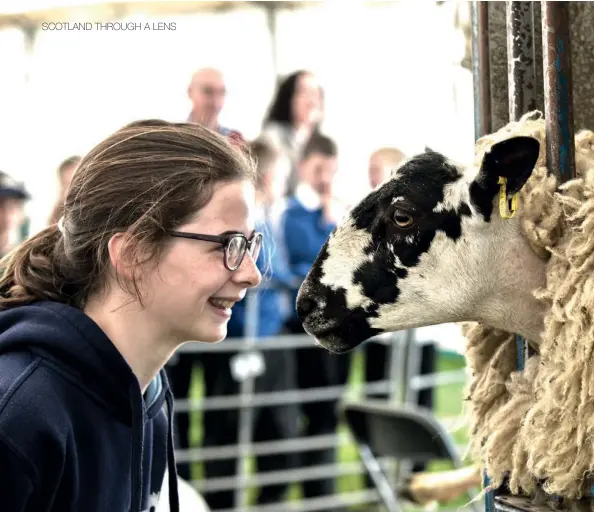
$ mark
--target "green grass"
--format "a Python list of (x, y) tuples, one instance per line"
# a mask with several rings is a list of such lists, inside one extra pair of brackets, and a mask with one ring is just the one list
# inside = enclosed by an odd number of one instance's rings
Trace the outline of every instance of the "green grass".
[[(438, 387), (434, 400), (436, 416), (442, 418), (459, 416), (462, 412), (463, 384), (452, 384)], [(357, 352), (353, 358), (347, 391), (348, 395), (353, 397), (360, 396), (360, 391), (363, 384), (363, 375), (364, 361), (362, 352)], [(437, 360), (437, 371), (451, 371), (465, 367), (463, 357), (456, 354), (446, 353), (440, 353)], [(353, 492), (364, 488), (364, 475), (347, 475), (338, 478), (339, 492)], [(201, 411), (194, 411), (191, 415), (191, 441), (194, 446), (200, 446), (202, 437), (201, 418)], [(359, 458), (354, 444), (350, 443), (339, 447), (338, 460), (343, 463), (358, 462)], [(199, 399), (203, 396), (202, 377), (200, 369), (195, 370), (190, 398)], [(464, 445), (468, 442), (466, 429), (462, 428), (451, 433), (457, 444)], [(289, 498), (296, 501), (301, 498), (300, 484), (293, 484), (290, 489)], [(193, 479), (199, 479), (203, 478), (202, 464), (198, 462), (193, 465), (192, 470)], [(435, 463), (430, 466), (430, 470), (442, 470), (452, 468), (446, 463)], [(256, 489), (250, 489), (250, 503), (255, 503)], [(255, 464), (253, 459), (249, 461), (250, 472), (256, 472)], [(463, 505), (464, 499), (448, 504), (449, 507)], [(340, 425), (339, 431), (346, 434), (348, 430), (345, 425)]]

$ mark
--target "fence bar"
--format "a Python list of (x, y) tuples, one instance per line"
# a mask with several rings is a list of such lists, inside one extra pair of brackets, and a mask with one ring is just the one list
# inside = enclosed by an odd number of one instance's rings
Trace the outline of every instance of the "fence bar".
[[(291, 400), (296, 400), (302, 403), (307, 403), (322, 400), (341, 399), (345, 394), (345, 386), (330, 386), (303, 390), (295, 390), (264, 393), (260, 393), (247, 400), (240, 395), (213, 397), (202, 400), (179, 399), (176, 403), (175, 414), (180, 413), (201, 410), (219, 410), (252, 407), (282, 405)], [(464, 369), (449, 371), (411, 377), (410, 381), (409, 392), (430, 388), (440, 385), (466, 382), (467, 377)], [(364, 394), (384, 394), (389, 393), (392, 386), (389, 381), (380, 381), (368, 384), (356, 389)], [(408, 404), (415, 400), (408, 400)]]
[(525, 113), (536, 109), (536, 54), (534, 28), (534, 17), (533, 2), (525, 1), (508, 1), (506, 3), (506, 18), (508, 63), (509, 109), (510, 120), (517, 121)]
[[(248, 344), (247, 340), (243, 338), (235, 340), (233, 339), (227, 339), (220, 343), (205, 343), (193, 341), (187, 342), (178, 349), (176, 353), (236, 352), (256, 350), (260, 351), (275, 350), (281, 350), (301, 348), (309, 348), (315, 345), (311, 336), (304, 334), (298, 335), (277, 335), (269, 337), (259, 337), (254, 344)], [(390, 343), (403, 342), (406, 338), (407, 331), (398, 331), (390, 335)], [(382, 343), (382, 339), (377, 341)], [(320, 347), (320, 351), (325, 350)]]
[[(249, 407), (283, 405), (289, 402), (294, 402), (305, 403), (342, 398), (345, 395), (346, 385), (341, 385), (299, 390), (294, 390), (264, 393), (259, 393), (250, 397), (242, 398), (241, 395), (236, 395), (215, 397), (203, 400), (183, 400), (181, 399), (176, 402), (175, 413), (199, 410), (232, 409), (243, 407)], [(385, 381), (369, 384), (364, 387), (369, 392), (376, 392), (387, 393), (389, 390), (389, 384)]]
[(436, 373), (421, 375), (417, 374), (410, 378), (409, 384), (410, 388), (416, 391), (424, 389), (434, 388), (434, 387), (466, 382), (468, 378), (465, 369), (461, 369), (459, 370), (441, 371)]
[[(337, 495), (326, 496), (315, 498), (310, 498), (306, 501), (298, 502), (288, 502), (278, 503), (256, 506), (245, 509), (225, 509), (218, 512), (277, 512), (280, 510), (287, 512), (307, 512), (336, 510), (336, 506), (348, 507), (350, 505), (362, 505), (375, 503), (379, 501), (379, 494), (374, 490), (366, 490), (364, 491), (354, 491)], [(457, 510), (445, 510), (444, 512), (460, 512)]]
[[(336, 446), (350, 445), (353, 441), (347, 433), (329, 434), (283, 440), (252, 442), (250, 454), (254, 456), (284, 453), (293, 453), (306, 450), (312, 450), (330, 448)], [(228, 459), (237, 457), (242, 453), (240, 447), (236, 444), (210, 447), (181, 449), (175, 451), (176, 461), (183, 463), (191, 463), (200, 461)], [(466, 419), (464, 416), (454, 416), (441, 419), (441, 423), (447, 430), (457, 430)], [(460, 452), (466, 452), (467, 445), (456, 445), (456, 449)]]
[(565, 182), (575, 177), (573, 108), (571, 55), (569, 25), (569, 1), (543, 1), (542, 6), (543, 59), (545, 90), (546, 132), (547, 140), (547, 159), (549, 171), (557, 176), (560, 182)]
[[(352, 439), (346, 434), (329, 434), (303, 437), (285, 440), (265, 441), (252, 443), (251, 448), (251, 455), (266, 455), (282, 453), (289, 453), (310, 450), (330, 448), (339, 445), (344, 445), (352, 443)], [(233, 444), (234, 445), (219, 446), (203, 448), (194, 448), (175, 451), (176, 461), (181, 462), (193, 462), (198, 461), (228, 459), (236, 457), (240, 455), (241, 451), (239, 445)]]
[(474, 101), (475, 140), (492, 131), (491, 86), (490, 67), (488, 5), (487, 1), (473, 1), (471, 4), (472, 26), (473, 79)]
[[(223, 477), (213, 478), (206, 480), (198, 480), (192, 481), (192, 485), (201, 493), (205, 493), (234, 488), (235, 486), (246, 489), (253, 487), (258, 487), (283, 483), (309, 481), (327, 478), (334, 478), (349, 475), (361, 475), (365, 473), (365, 467), (363, 462), (347, 462), (339, 464), (334, 463), (291, 469), (262, 472), (248, 476), (248, 478), (242, 479), (235, 477)], [(379, 458), (380, 465), (388, 465), (392, 463), (391, 458)]]
[[(293, 390), (263, 393), (259, 393), (246, 398), (241, 395), (233, 395), (214, 397), (198, 400), (180, 399), (176, 401), (175, 414), (179, 413), (200, 410), (215, 410), (265, 406), (283, 405), (290, 401), (297, 401), (301, 403), (306, 403), (324, 400), (341, 399), (345, 394), (346, 386), (340, 385), (298, 390)], [(467, 378), (465, 370), (462, 369), (410, 377), (411, 389), (418, 390), (436, 386), (461, 382), (465, 382)], [(364, 394), (378, 393), (385, 394), (390, 392), (391, 384), (388, 380), (366, 384), (356, 389)]]

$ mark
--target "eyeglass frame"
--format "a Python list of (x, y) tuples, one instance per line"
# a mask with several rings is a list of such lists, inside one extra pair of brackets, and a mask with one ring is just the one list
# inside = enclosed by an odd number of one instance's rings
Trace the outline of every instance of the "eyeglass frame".
[[(239, 269), (245, 257), (245, 254), (249, 251), (251, 256), (251, 248), (253, 243), (259, 238), (262, 246), (263, 238), (263, 234), (259, 232), (254, 232), (250, 240), (243, 233), (231, 233), (223, 235), (212, 235), (191, 233), (176, 231), (167, 231), (167, 234), (175, 238), (180, 238), (217, 243), (223, 245), (224, 251), (224, 264), (227, 269), (228, 270), (233, 272)], [(228, 248), (233, 238), (241, 238), (245, 240), (245, 249), (237, 265), (232, 268), (228, 263)]]

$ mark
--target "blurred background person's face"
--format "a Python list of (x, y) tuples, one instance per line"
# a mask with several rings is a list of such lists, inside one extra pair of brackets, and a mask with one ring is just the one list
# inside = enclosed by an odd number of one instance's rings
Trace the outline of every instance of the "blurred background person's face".
[(382, 183), (390, 178), (392, 172), (405, 158), (402, 152), (394, 148), (386, 148), (374, 152), (370, 158), (368, 172), (369, 184), (372, 189), (376, 188)]
[(63, 202), (66, 198), (67, 192), (69, 187), (72, 180), (73, 175), (78, 166), (78, 163), (75, 163), (68, 166), (61, 171), (59, 179), (60, 192), (60, 196)]
[(23, 200), (10, 197), (0, 197), (0, 254), (3, 255), (9, 251), (13, 243), (16, 234), (24, 219), (24, 205)]
[(300, 179), (311, 187), (321, 196), (326, 196), (331, 195), (334, 178), (337, 170), (338, 162), (337, 158), (333, 156), (327, 156), (317, 152), (313, 153), (300, 163)]
[(22, 185), (18, 183), (11, 177), (2, 171), (0, 174), (0, 255), (4, 255), (11, 250), (13, 246), (20, 242), (21, 235), (20, 229), (25, 219), (25, 203), (30, 197), (28, 193)]
[(305, 125), (312, 126), (320, 122), (322, 115), (322, 96), (319, 84), (315, 76), (306, 72), (300, 76), (297, 80), (295, 91), (292, 101), (292, 107), (294, 124), (297, 126)]
[(192, 104), (192, 121), (202, 124), (212, 129), (217, 129), (219, 122), (219, 116), (224, 104), (226, 93), (226, 88), (222, 74), (217, 70), (208, 68), (200, 70), (194, 74), (188, 90), (188, 95)]

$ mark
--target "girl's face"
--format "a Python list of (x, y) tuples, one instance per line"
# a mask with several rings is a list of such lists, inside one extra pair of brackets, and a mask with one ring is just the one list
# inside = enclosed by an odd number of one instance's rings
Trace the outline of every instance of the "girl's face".
[[(146, 312), (150, 315), (151, 323), (156, 323), (165, 337), (177, 343), (188, 341), (217, 342), (225, 338), (233, 303), (243, 299), (247, 289), (259, 285), (261, 276), (248, 250), (238, 270), (229, 271), (224, 264), (224, 247), (218, 243), (181, 238), (171, 238), (158, 266), (140, 277)], [(246, 181), (221, 184), (217, 187), (211, 200), (192, 220), (175, 230), (192, 234), (219, 235), (230, 233), (240, 233), (251, 239), (254, 233), (254, 217), (255, 191), (253, 185)]]

